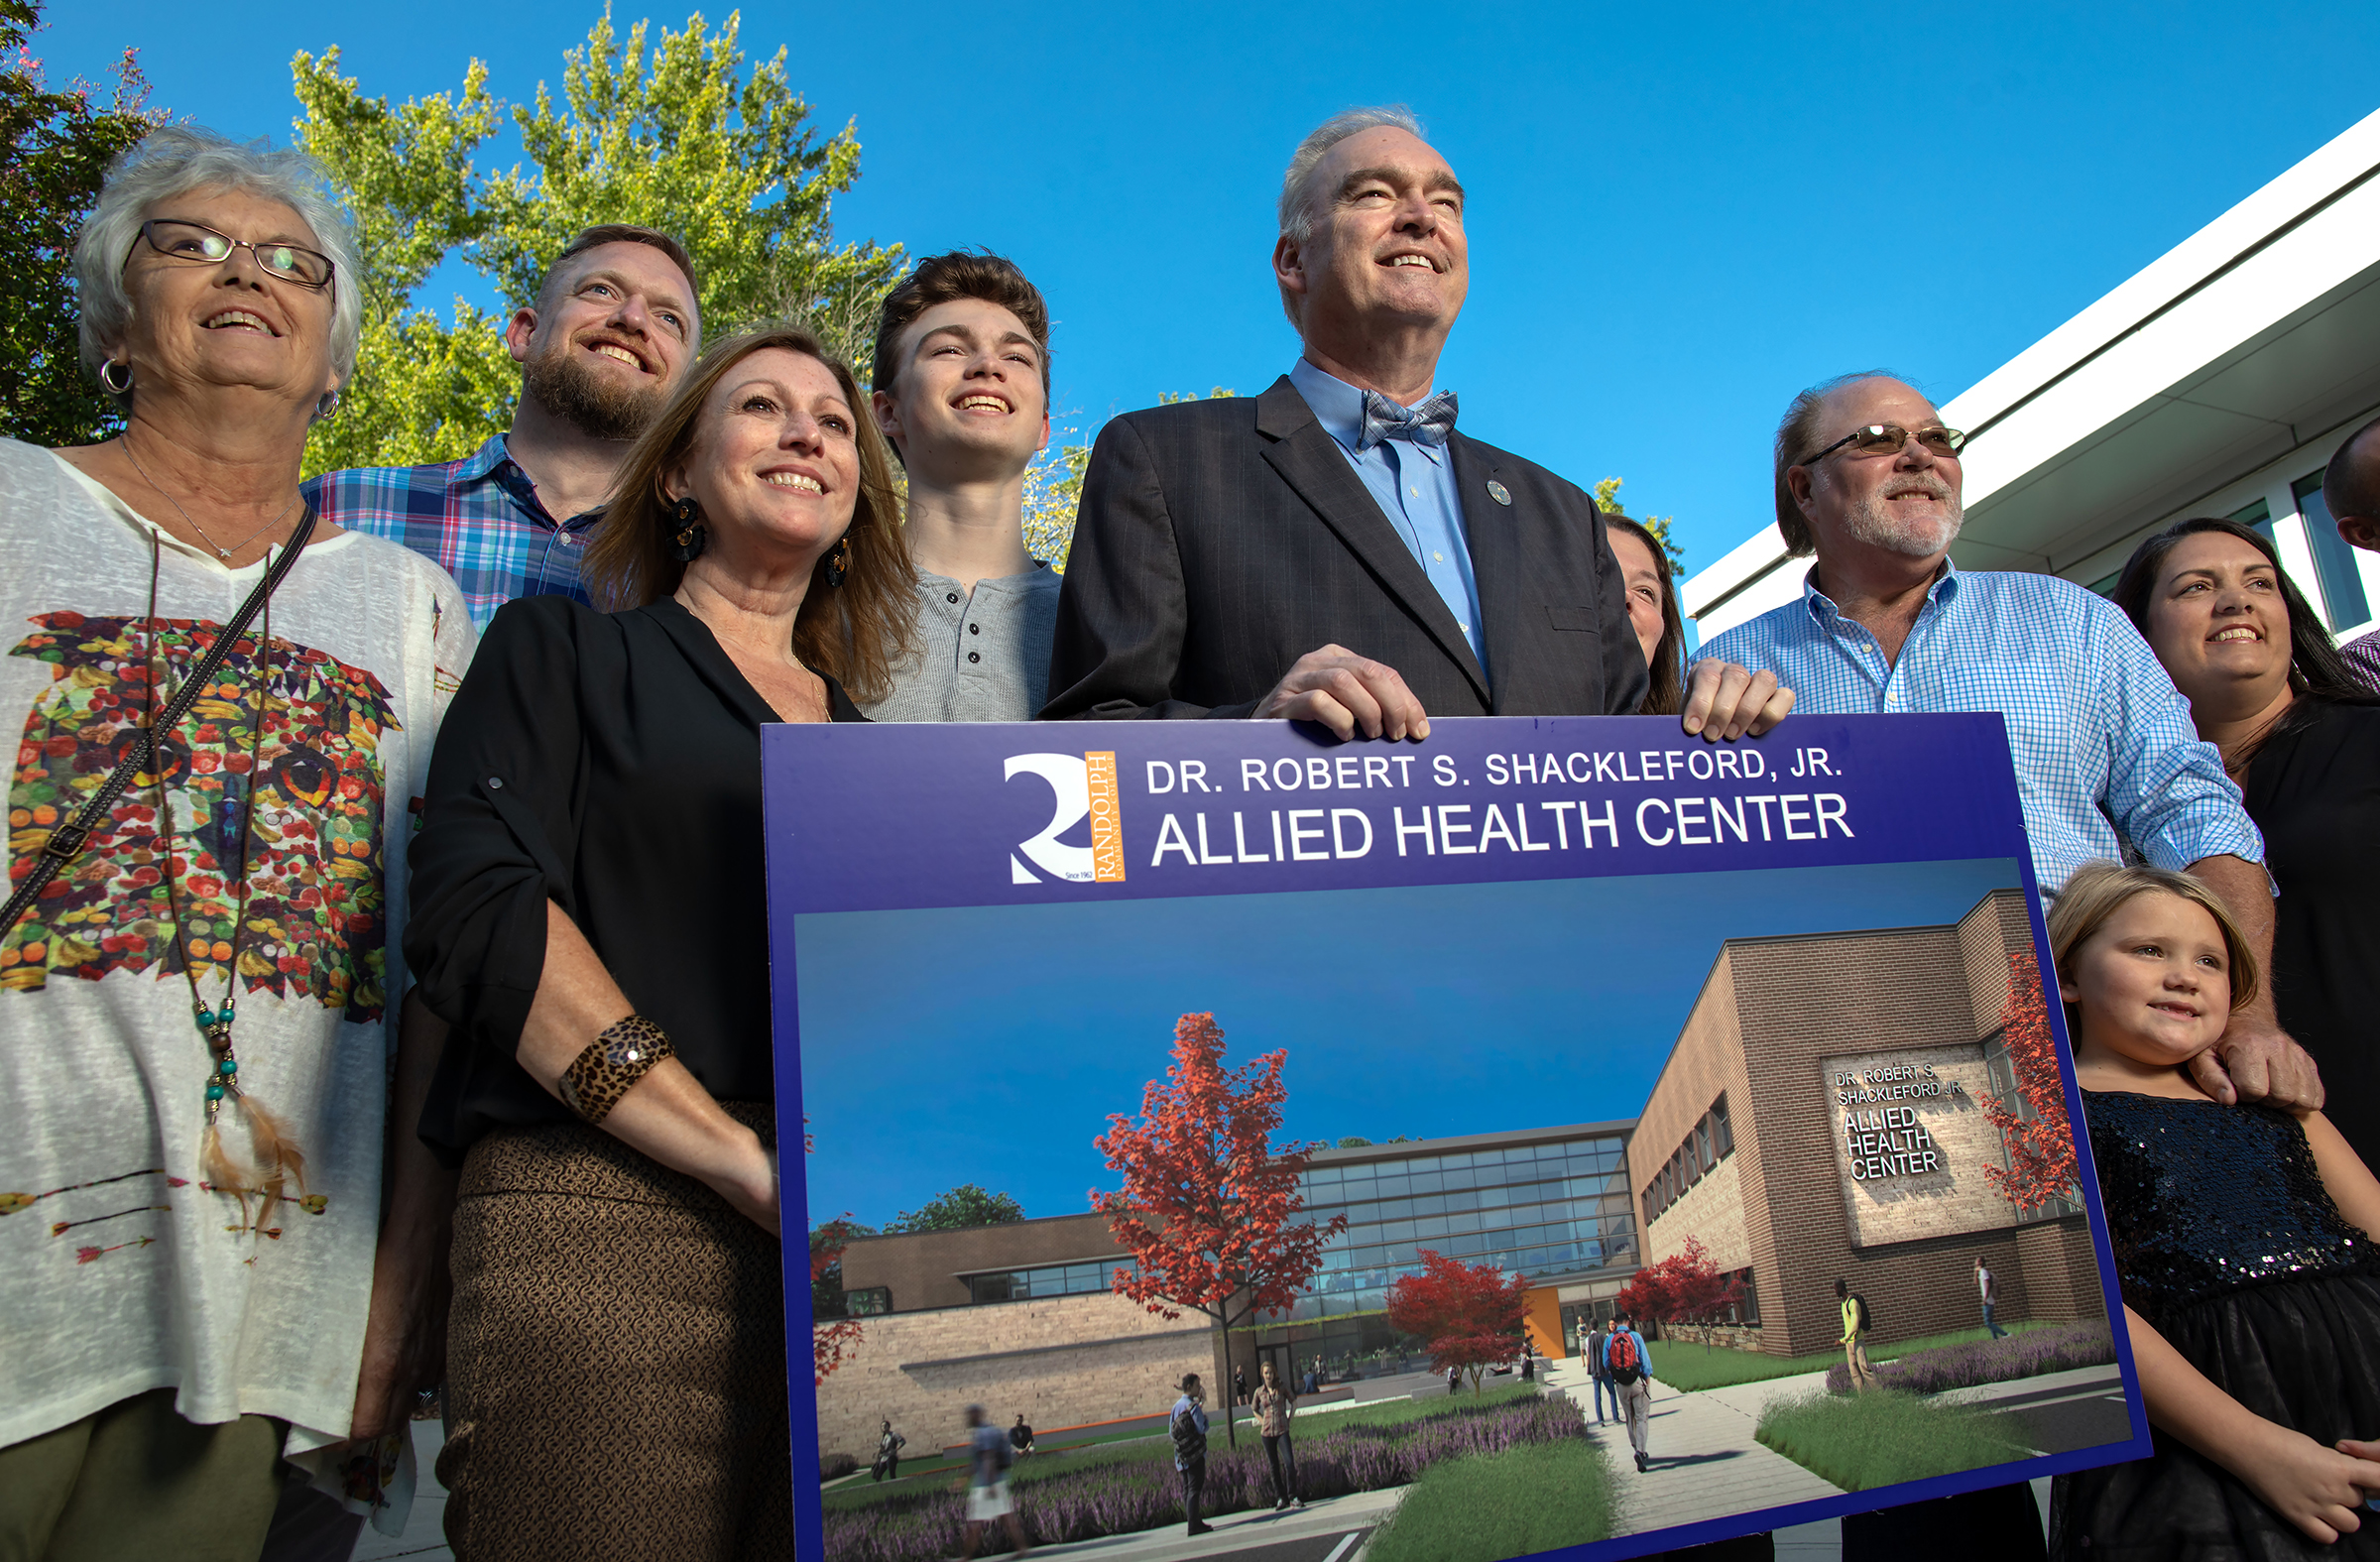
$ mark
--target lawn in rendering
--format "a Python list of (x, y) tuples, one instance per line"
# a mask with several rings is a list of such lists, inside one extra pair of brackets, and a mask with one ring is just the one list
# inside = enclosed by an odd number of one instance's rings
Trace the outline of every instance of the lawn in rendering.
[[(807, 1212), (808, 1270), (789, 1269), (788, 1327), (817, 1341), (812, 1383), (794, 1382), (794, 1438), (840, 1478), (795, 1492), (798, 1518), (833, 1562), (949, 1555), (959, 1543), (967, 1408), (1034, 1443), (1010, 1480), (1035, 1544), (1184, 1523), (1166, 1413), (1195, 1374), (1212, 1423), (1206, 1516), (1217, 1555), (1279, 1541), (1271, 1474), (1246, 1396), (1266, 1375), (1294, 1390), (1300, 1534), (1369, 1533), (1377, 1556), (1439, 1555), (1463, 1513), (1551, 1481), (1568, 1495), (1515, 1527), (1471, 1533), (1464, 1555), (1628, 1555), (1923, 1496), (2139, 1456), (2146, 1436), (2128, 1362), (2107, 1335), (2109, 1271), (2056, 1019), (2039, 992), (2040, 927), (2003, 736), (1993, 717), (1810, 720), (1793, 743), (1710, 748), (1655, 720), (1443, 722), (1428, 745), (1322, 745), (1287, 724), (1230, 722), (770, 732), (770, 874), (781, 1120), (804, 1120), (811, 1153), (784, 1166), (786, 1206)], [(1581, 1340), (1619, 1305), (1651, 1326), (1658, 1389), (1651, 1476), (1586, 1414)], [(1839, 1278), (1871, 1308), (1870, 1358), (1897, 1380), (1871, 1395), (1841, 1393)], [(2102, 1412), (2045, 1421), (2024, 1380), (2082, 1387)], [(1663, 1462), (1712, 1465), (1688, 1501), (1644, 1499)], [(1923, 1426), (1936, 1453), (1918, 1466), (1876, 1458)], [(888, 1426), (904, 1448), (905, 1478), (870, 1478)], [(2006, 1341), (1977, 1328), (1986, 1272)], [(1525, 1353), (1547, 1373), (1522, 1385), (1508, 1370)]]

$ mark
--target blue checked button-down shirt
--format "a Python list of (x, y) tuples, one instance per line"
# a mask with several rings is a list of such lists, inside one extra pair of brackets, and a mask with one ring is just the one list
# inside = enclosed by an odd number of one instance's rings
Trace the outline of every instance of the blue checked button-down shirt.
[(1477, 591), (1449, 450), (1404, 438), (1386, 438), (1365, 451), (1358, 448), (1364, 416), (1364, 392), (1299, 358), (1288, 371), (1291, 380), (1424, 570), (1465, 635), (1484, 671), (1488, 671)]
[(304, 483), (302, 493), (327, 522), (395, 541), (440, 564), (459, 583), (474, 627), (483, 631), (501, 603), (520, 596), (562, 595), (586, 603), (579, 558), (601, 514), (592, 511), (557, 524), (537, 500), (532, 480), (509, 456), (504, 435), (496, 435), (463, 460), (411, 467), (343, 469)]
[(2119, 858), (2124, 842), (2155, 865), (2177, 870), (2216, 854), (2262, 862), (2264, 845), (2214, 748), (2197, 738), (2187, 703), (2122, 611), (2078, 584), (2032, 573), (1961, 572), (1948, 565), (1931, 589), (1897, 661), (1888, 667), (1873, 637), (1806, 579), (1802, 597), (1707, 642), (1700, 655), (1773, 672), (1797, 693), (1797, 711), (1824, 714), (1997, 711), (2005, 717), (2038, 882), (2052, 895), (2087, 860)]

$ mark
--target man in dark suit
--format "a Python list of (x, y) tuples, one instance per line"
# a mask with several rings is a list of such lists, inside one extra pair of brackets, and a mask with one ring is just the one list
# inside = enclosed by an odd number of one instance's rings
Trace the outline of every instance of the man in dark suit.
[[(1648, 685), (1645, 656), (1628, 623), (1619, 575), (1593, 500), (1570, 481), (1456, 430), (1453, 393), (1433, 390), (1437, 361), (1468, 291), (1463, 187), (1404, 109), (1361, 109), (1336, 116), (1302, 143), (1284, 180), (1273, 274), (1304, 346), (1298, 363), (1259, 397), (1180, 403), (1113, 419), (1094, 447), (1061, 599), (1046, 717), (1273, 717), (1318, 721), (1342, 737), (1425, 738), (1430, 715), (1634, 713)], [(1715, 739), (1767, 730), (1792, 703), (1771, 676), (1710, 662), (1695, 668), (1685, 727)]]

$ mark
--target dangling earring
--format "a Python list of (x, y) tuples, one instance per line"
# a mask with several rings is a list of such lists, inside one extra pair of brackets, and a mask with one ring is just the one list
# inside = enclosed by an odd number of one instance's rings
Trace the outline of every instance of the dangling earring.
[(317, 400), (314, 417), (318, 421), (325, 421), (334, 416), (340, 404), (341, 394), (336, 388), (324, 392)]
[(699, 505), (690, 494), (675, 501), (673, 511), (676, 527), (667, 550), (671, 558), (681, 563), (690, 562), (702, 553), (707, 543), (707, 531), (701, 523)]
[(825, 583), (831, 588), (841, 587), (851, 567), (851, 552), (847, 535), (839, 541), (836, 549), (829, 557)]
[[(111, 359), (103, 362), (98, 371), (98, 378), (103, 388), (111, 395), (120, 398), (130, 393), (133, 383), (133, 372), (128, 361)], [(121, 371), (121, 382), (115, 376), (115, 371)]]

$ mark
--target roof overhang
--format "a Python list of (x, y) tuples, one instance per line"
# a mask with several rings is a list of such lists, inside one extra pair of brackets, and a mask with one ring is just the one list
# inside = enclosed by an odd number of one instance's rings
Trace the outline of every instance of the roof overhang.
[[(1941, 409), (1946, 422), (1971, 435), (1964, 463), (1966, 522), (1952, 556), (1963, 567), (2068, 572), (2251, 469), (2278, 459), (2380, 403), (2380, 113), (2372, 114), (2276, 179)], [(1683, 604), (1706, 638), (1798, 593), (1802, 569), (1783, 567), (1784, 545), (1773, 525), (1684, 584)]]

